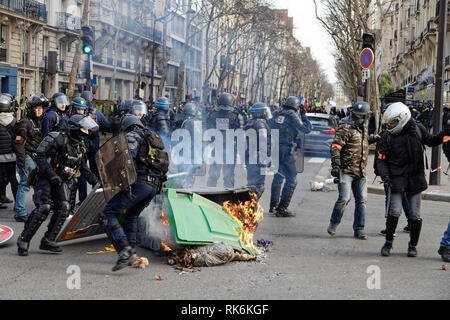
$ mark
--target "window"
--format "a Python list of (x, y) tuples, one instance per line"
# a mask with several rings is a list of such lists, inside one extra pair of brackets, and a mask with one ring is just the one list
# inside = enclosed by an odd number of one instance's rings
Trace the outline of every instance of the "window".
[(0, 61), (2, 62), (6, 62), (7, 60), (7, 26), (5, 25), (0, 25), (0, 37), (1, 35), (0, 44)]
[(42, 60), (44, 60), (46, 55), (47, 55), (47, 49), (48, 37), (45, 37), (45, 35), (42, 39)]
[(172, 21), (171, 31), (178, 36), (183, 37), (184, 37), (185, 33), (185, 20), (183, 17), (179, 16), (175, 16), (173, 20)]
[(29, 50), (29, 34), (30, 33), (26, 32), (24, 33), (23, 34), (23, 42), (22, 46), (23, 46), (22, 60), (22, 64), (28, 64)]

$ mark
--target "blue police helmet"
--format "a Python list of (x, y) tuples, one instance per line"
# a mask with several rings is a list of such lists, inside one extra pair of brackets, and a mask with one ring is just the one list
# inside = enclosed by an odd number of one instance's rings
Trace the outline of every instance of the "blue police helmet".
[(270, 109), (265, 103), (259, 102), (257, 103), (256, 103), (251, 107), (250, 112), (254, 118), (264, 119), (268, 120), (268, 119), (272, 118), (271, 110)]
[(164, 97), (162, 97), (156, 101), (156, 106), (158, 109), (165, 110), (169, 110), (171, 104), (168, 98)]

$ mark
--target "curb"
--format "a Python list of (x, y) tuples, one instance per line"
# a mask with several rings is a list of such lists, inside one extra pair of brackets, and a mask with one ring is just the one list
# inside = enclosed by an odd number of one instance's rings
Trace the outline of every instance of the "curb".
[[(443, 202), (450, 202), (450, 194), (446, 193), (423, 192), (422, 195), (422, 200), (436, 201)], [(378, 187), (368, 186), (367, 188), (369, 193), (381, 195), (384, 195), (384, 188), (380, 187)]]
[[(445, 193), (422, 192), (422, 200), (434, 201), (443, 202), (450, 202), (450, 194)], [(329, 167), (331, 162), (330, 160), (324, 162), (321, 168), (315, 178), (316, 181), (321, 181), (325, 178), (330, 176), (329, 173)], [(368, 193), (380, 195), (384, 195), (385, 193), (383, 187), (368, 186), (367, 189)]]

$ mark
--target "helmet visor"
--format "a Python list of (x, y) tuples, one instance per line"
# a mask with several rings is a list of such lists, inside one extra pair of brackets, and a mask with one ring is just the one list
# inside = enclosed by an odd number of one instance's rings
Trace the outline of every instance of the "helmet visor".
[(90, 116), (85, 116), (80, 122), (80, 127), (84, 128), (90, 131), (93, 131), (98, 130), (99, 126), (98, 125)]
[(132, 112), (133, 114), (140, 117), (141, 116), (146, 115), (148, 111), (147, 110), (147, 106), (143, 104), (138, 104), (140, 105), (134, 105), (132, 108), (133, 111)]
[(66, 95), (62, 95), (57, 97), (56, 97), (54, 101), (57, 108), (62, 109), (64, 106), (64, 108), (69, 105), (69, 103), (68, 99)]

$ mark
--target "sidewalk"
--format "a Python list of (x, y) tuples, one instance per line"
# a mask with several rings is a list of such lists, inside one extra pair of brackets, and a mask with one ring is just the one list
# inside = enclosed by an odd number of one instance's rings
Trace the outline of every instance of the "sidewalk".
[[(444, 174), (447, 170), (449, 163), (443, 152), (441, 158), (441, 185), (429, 186), (427, 190), (422, 193), (422, 199), (425, 200), (450, 202), (450, 177)], [(372, 152), (369, 156), (367, 167), (367, 180), (368, 192), (374, 194), (384, 195), (384, 189), (380, 177), (375, 177), (374, 169), (373, 168), (375, 156)], [(331, 160), (327, 159), (323, 164), (314, 181), (324, 181), (329, 178), (331, 178), (330, 172), (331, 168)], [(427, 148), (428, 167), (431, 168), (431, 148)], [(426, 173), (427, 182), (429, 182), (430, 169), (427, 169), (425, 175)], [(450, 176), (450, 169), (449, 174)]]

